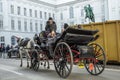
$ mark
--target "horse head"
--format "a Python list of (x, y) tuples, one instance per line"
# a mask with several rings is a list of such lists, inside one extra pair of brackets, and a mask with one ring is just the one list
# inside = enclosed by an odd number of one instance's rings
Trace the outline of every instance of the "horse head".
[(19, 45), (22, 39), (23, 38), (17, 37), (19, 36), (14, 36), (17, 40), (18, 45)]
[(39, 45), (41, 45), (41, 41), (39, 36), (34, 36), (34, 42)]

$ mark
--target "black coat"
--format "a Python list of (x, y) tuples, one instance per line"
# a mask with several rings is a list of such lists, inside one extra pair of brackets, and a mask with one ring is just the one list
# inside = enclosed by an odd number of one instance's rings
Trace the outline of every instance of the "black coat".
[(50, 24), (48, 20), (46, 24), (45, 30), (50, 33), (50, 32), (55, 31), (56, 32), (57, 27), (55, 22), (53, 20), (53, 24)]

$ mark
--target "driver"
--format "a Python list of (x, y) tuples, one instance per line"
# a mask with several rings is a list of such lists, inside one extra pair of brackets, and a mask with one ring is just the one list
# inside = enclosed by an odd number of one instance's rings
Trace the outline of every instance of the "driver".
[(48, 34), (47, 36), (49, 37), (53, 37), (52, 38), (56, 36), (56, 31), (57, 27), (56, 24), (51, 17), (50, 17), (46, 23), (46, 25), (45, 29)]
[(53, 49), (52, 45), (54, 42), (56, 34), (56, 30), (57, 28), (56, 24), (51, 17), (50, 17), (46, 23), (45, 31), (48, 39), (47, 42), (46, 46), (47, 46), (48, 51), (49, 49), (49, 53), (48, 55), (51, 59), (53, 55), (53, 51), (52, 47)]

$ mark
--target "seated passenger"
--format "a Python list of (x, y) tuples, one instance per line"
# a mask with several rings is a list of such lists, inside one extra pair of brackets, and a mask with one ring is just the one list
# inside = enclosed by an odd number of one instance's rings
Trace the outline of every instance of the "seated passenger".
[(56, 28), (57, 30), (56, 24), (51, 17), (50, 17), (48, 21), (47, 20), (45, 29), (48, 34), (49, 37), (55, 37), (56, 35)]
[(70, 26), (66, 23), (64, 23), (64, 28), (62, 29), (62, 33)]

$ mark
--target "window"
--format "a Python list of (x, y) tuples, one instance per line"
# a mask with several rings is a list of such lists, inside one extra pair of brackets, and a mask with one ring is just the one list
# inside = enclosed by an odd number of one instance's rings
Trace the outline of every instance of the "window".
[(5, 42), (5, 37), (3, 36), (1, 36), (1, 42)]
[(15, 28), (15, 23), (14, 19), (11, 19), (11, 29), (14, 30)]
[(29, 9), (29, 12), (31, 18), (32, 16), (32, 9)]
[(1, 46), (5, 46), (5, 43), (1, 43)]
[(4, 11), (3, 10), (2, 3), (0, 3), (0, 12)]
[(47, 14), (48, 13), (44, 12), (44, 17), (46, 21), (47, 18)]
[(43, 30), (42, 27), (44, 25), (40, 24), (40, 30), (42, 31)]
[(81, 9), (81, 17), (84, 16), (84, 9)]
[(24, 30), (27, 31), (27, 21), (24, 21)]
[(49, 17), (51, 17), (51, 13), (49, 13)]
[(85, 20), (83, 19), (82, 18), (81, 23), (84, 24)]
[(19, 16), (20, 14), (20, 7), (17, 7), (18, 13)]
[(18, 30), (22, 31), (21, 30), (21, 22), (22, 21), (18, 20)]
[(64, 25), (63, 21), (61, 24), (61, 29), (63, 29)]
[(37, 10), (35, 10), (35, 17), (37, 17)]
[(27, 16), (27, 11), (25, 7), (24, 10), (24, 16)]
[(32, 26), (33, 26), (32, 22), (30, 22), (30, 29), (31, 33), (33, 30)]
[(63, 20), (63, 13), (60, 14), (60, 19)]
[(42, 20), (42, 11), (40, 11), (40, 17)]
[(11, 5), (11, 14), (14, 14), (14, 7), (15, 6)]
[(4, 17), (0, 16), (0, 29), (3, 29), (3, 18)]
[(11, 39), (11, 45), (15, 45), (15, 42), (16, 40), (14, 36), (12, 36)]
[(74, 22), (70, 22), (70, 25), (74, 25)]
[(74, 12), (73, 7), (70, 7), (69, 9), (70, 15), (70, 19), (73, 18), (74, 18)]
[(55, 14), (53, 12), (53, 19), (55, 19)]
[(36, 21), (35, 25), (35, 29), (37, 33), (38, 31), (38, 23)]

